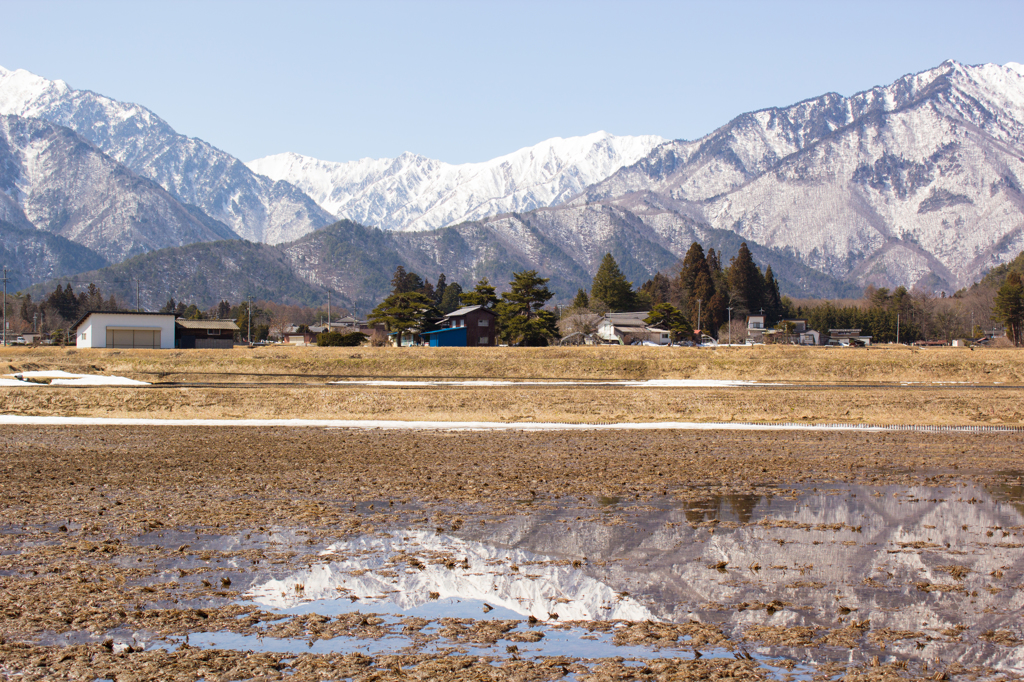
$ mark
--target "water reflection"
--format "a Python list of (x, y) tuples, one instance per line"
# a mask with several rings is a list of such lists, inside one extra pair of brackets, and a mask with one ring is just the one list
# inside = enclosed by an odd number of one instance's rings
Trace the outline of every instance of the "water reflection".
[[(1021, 491), (1010, 484), (993, 495), (978, 487), (847, 487), (827, 489), (780, 488), (769, 495), (706, 495), (689, 501), (629, 507), (620, 500), (599, 499), (599, 509), (542, 509), (485, 525), (469, 524), (456, 536), (401, 530), (330, 546), (317, 564), (287, 576), (258, 582), (247, 595), (259, 604), (276, 609), (327, 614), (359, 609), (424, 617), (531, 618), (546, 622), (619, 620), (712, 625), (761, 656), (786, 656), (810, 663), (888, 660), (956, 663), (1024, 671), (1024, 590), (1024, 517), (1017, 505)], [(621, 648), (604, 640), (604, 655), (619, 655)], [(681, 638), (668, 648), (679, 651), (688, 644)]]
[(497, 607), (522, 617), (533, 617), (539, 620), (645, 620), (655, 618), (649, 609), (583, 572), (581, 562), (560, 561), (520, 549), (503, 549), (496, 546), (423, 531), (399, 531), (379, 537), (366, 537), (330, 546), (322, 554), (326, 562), (279, 579), (270, 580), (249, 591), (254, 601), (267, 607), (288, 609), (310, 600), (341, 600), (379, 606), (392, 605), (404, 613), (421, 610), (432, 601), (456, 599), (478, 605), (471, 614), (475, 617)]

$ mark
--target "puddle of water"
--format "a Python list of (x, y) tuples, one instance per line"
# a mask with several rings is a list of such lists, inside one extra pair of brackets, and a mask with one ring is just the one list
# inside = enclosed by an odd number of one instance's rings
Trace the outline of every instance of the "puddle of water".
[[(520, 619), (531, 616), (541, 621), (611, 620), (715, 624), (738, 643), (751, 628), (767, 628), (783, 634), (799, 627), (813, 628), (815, 646), (773, 646), (768, 642), (751, 642), (749, 651), (815, 664), (861, 660), (953, 661), (1005, 670), (1024, 670), (1024, 648), (990, 641), (994, 632), (1024, 640), (1020, 616), (1024, 609), (1024, 517), (1014, 504), (993, 499), (985, 490), (969, 485), (951, 488), (854, 487), (780, 490), (770, 495), (708, 496), (689, 505), (669, 502), (628, 507), (615, 500), (613, 515), (599, 514), (603, 522), (576, 520), (579, 509), (544, 509), (448, 535), (409, 530), (332, 545), (321, 554), (321, 564), (253, 585), (247, 596), (264, 608), (295, 613), (339, 614), (357, 610), (403, 616)], [(688, 649), (613, 645), (610, 634), (584, 638), (585, 629), (546, 629), (544, 643), (518, 644), (523, 655), (548, 655), (653, 657), (667, 650), (677, 657)], [(823, 645), (817, 637), (860, 623), (855, 656), (849, 648)]]

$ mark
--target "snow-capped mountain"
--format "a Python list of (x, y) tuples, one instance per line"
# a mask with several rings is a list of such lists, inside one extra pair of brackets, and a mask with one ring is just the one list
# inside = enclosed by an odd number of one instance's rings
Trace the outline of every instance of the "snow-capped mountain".
[(332, 222), (333, 218), (302, 192), (288, 183), (274, 181), (253, 173), (239, 160), (201, 140), (180, 135), (155, 114), (142, 106), (117, 101), (90, 91), (73, 89), (61, 80), (51, 81), (22, 70), (10, 71), (0, 67), (0, 113), (42, 119), (70, 128), (136, 174), (154, 181), (184, 203), (196, 206), (211, 217), (227, 225), (245, 239), (274, 243), (289, 241)]
[(993, 266), (1011, 259), (1024, 248), (1024, 67), (1018, 64), (967, 66), (952, 62), (846, 98), (832, 93), (790, 106), (744, 114), (701, 140), (671, 142), (656, 148), (649, 156), (592, 187), (574, 203), (611, 202), (634, 210), (651, 208), (682, 213), (766, 246), (792, 251), (811, 267), (858, 284), (914, 285), (949, 291), (971, 283)]
[(454, 165), (408, 153), (393, 159), (366, 159), (345, 163), (323, 161), (291, 153), (278, 154), (247, 163), (252, 170), (275, 180), (284, 180), (302, 189), (325, 210), (339, 217), (388, 230), (413, 231), (427, 230), (504, 213), (526, 211), (560, 204), (580, 193), (586, 187), (639, 160), (666, 140), (656, 136), (615, 136), (603, 131), (586, 136), (552, 139), (485, 162)]
[[(82, 245), (114, 263), (143, 252), (194, 243), (238, 238), (229, 228), (195, 209), (183, 205), (155, 182), (136, 176), (69, 129), (43, 120), (0, 115), (0, 219), (19, 229), (23, 241), (41, 230)], [(78, 272), (96, 267), (96, 258), (86, 258)]]

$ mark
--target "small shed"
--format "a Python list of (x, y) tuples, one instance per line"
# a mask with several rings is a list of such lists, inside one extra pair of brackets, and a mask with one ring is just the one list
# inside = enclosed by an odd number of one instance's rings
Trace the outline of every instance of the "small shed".
[(212, 348), (225, 349), (232, 348), (234, 344), (234, 335), (239, 329), (235, 321), (230, 319), (198, 320), (177, 319), (176, 324), (177, 344), (180, 349), (208, 349)]
[(71, 327), (76, 335), (76, 347), (81, 348), (120, 348), (173, 349), (175, 345), (175, 315), (171, 313), (162, 313), (115, 311), (88, 311)]

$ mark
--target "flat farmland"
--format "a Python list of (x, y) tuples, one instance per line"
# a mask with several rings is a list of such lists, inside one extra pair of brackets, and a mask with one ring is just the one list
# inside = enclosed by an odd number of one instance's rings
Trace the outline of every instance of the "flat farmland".
[[(1024, 586), (1024, 431), (1022, 395), (1024, 353), (1013, 349), (584, 348), (560, 349), (305, 349), (268, 347), (227, 351), (94, 351), (12, 348), (0, 355), (0, 373), (45, 383), (56, 373), (126, 377), (149, 384), (0, 386), (0, 547), (0, 678), (24, 680), (551, 680), (1010, 680), (1024, 676), (1024, 630), (1019, 596)], [(1004, 430), (938, 432), (656, 428), (659, 422), (957, 426), (996, 426)], [(176, 424), (171, 419), (364, 420), (362, 427)], [(112, 418), (110, 424), (20, 423), (9, 416)], [(464, 421), (517, 423), (500, 431), (445, 429), (445, 423)], [(378, 420), (429, 422), (429, 429), (371, 428)], [(573, 423), (578, 429), (529, 430), (532, 422)], [(139, 416), (168, 421), (144, 425), (112, 421)], [(646, 427), (600, 430), (586, 425), (642, 423)]]

